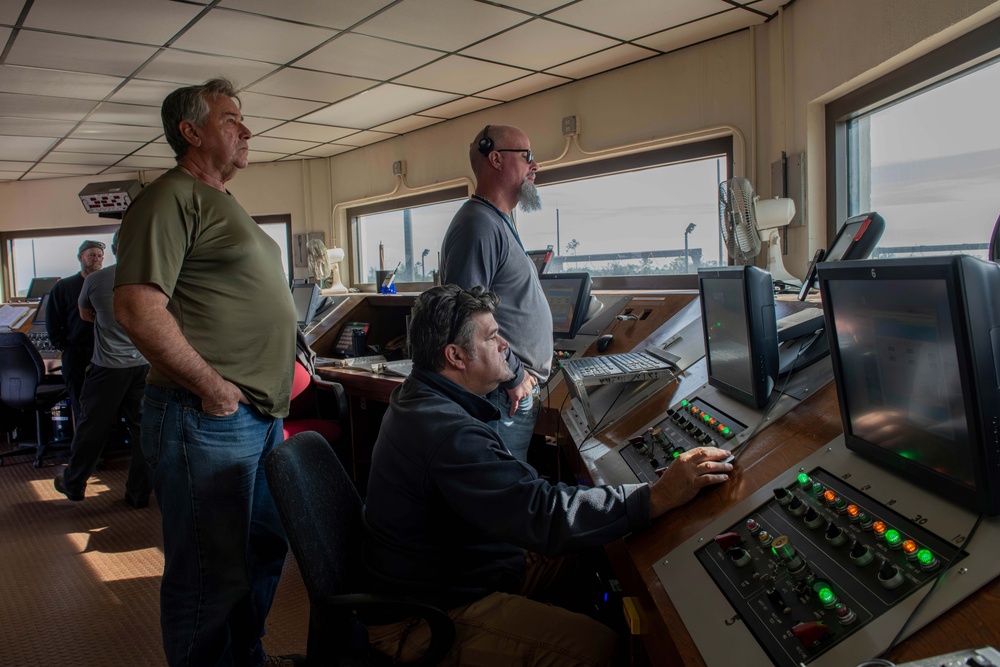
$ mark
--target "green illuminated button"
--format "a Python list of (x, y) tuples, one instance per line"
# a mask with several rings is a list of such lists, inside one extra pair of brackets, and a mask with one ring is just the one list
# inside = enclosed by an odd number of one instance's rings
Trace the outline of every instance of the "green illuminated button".
[(804, 487), (811, 483), (811, 480), (807, 474), (803, 472), (797, 476), (797, 480), (800, 485)]
[(680, 405), (682, 408), (686, 408), (690, 405), (688, 401), (685, 399), (681, 401)]
[(728, 427), (723, 427), (722, 432), (723, 436), (729, 439), (735, 436), (735, 435), (732, 430)]
[(838, 602), (837, 596), (825, 582), (817, 582), (813, 585), (813, 589), (817, 596), (820, 602), (824, 607), (831, 608)]
[(814, 482), (810, 490), (810, 493), (817, 496), (824, 492), (824, 488), (820, 482)]
[(672, 455), (674, 459), (680, 456), (681, 452), (681, 450), (675, 450)]
[(938, 562), (933, 553), (927, 549), (920, 549), (917, 553), (917, 560), (924, 570), (933, 570), (938, 566)]
[(896, 549), (900, 548), (902, 544), (902, 537), (898, 530), (890, 529), (885, 532), (884, 537), (889, 547)]
[(708, 422), (712, 419), (710, 415), (703, 413), (702, 418), (703, 421), (707, 423)]

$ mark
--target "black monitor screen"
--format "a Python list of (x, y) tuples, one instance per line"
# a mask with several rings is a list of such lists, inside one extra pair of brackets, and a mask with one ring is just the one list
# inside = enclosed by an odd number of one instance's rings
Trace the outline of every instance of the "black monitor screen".
[(769, 273), (753, 266), (699, 269), (699, 284), (709, 381), (711, 385), (753, 407), (762, 407), (770, 396), (778, 371), (778, 350), (772, 281)]
[(298, 324), (303, 326), (309, 324), (314, 317), (319, 297), (319, 286), (309, 283), (296, 283), (291, 286), (292, 294), (296, 310)]
[(552, 256), (553, 252), (550, 248), (543, 250), (532, 250), (526, 251), (526, 253), (533, 263), (539, 276), (544, 273)]
[(820, 268), (821, 286), (847, 447), (901, 471), (917, 482), (967, 505), (995, 513), (1000, 508), (992, 498), (992, 485), (986, 474), (988, 449), (996, 450), (994, 429), (983, 421), (986, 414), (1000, 413), (990, 331), (996, 328), (990, 296), (1000, 289), (1000, 267), (969, 257), (935, 257), (833, 265)]
[(60, 278), (58, 277), (34, 277), (29, 285), (26, 297), (29, 300), (35, 300), (40, 299), (48, 293)]
[(46, 293), (42, 297), (37, 306), (32, 323), (36, 325), (45, 325), (46, 321), (46, 312), (50, 294)]
[(549, 305), (553, 321), (553, 334), (555, 338), (574, 338), (584, 321), (589, 304), (591, 280), (589, 273), (566, 273), (564, 274), (549, 274), (540, 276), (541, 285)]

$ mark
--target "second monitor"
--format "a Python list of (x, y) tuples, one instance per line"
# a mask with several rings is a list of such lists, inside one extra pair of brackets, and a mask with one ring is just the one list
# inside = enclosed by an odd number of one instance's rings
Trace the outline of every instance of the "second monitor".
[(590, 302), (591, 278), (589, 273), (563, 273), (559, 274), (544, 274), (540, 276), (541, 285), (552, 313), (554, 338), (574, 338), (587, 318), (588, 309)]

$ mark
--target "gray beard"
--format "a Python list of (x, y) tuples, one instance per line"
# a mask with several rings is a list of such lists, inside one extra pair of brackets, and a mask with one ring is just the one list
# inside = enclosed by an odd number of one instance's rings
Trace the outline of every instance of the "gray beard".
[(520, 187), (518, 195), (518, 202), (520, 210), (526, 213), (541, 210), (542, 207), (540, 197), (537, 188), (534, 183), (529, 180), (525, 179)]

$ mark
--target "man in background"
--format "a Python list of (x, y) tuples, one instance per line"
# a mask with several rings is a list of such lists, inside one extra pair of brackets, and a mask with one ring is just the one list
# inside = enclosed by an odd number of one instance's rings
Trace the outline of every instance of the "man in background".
[[(140, 448), (141, 405), (149, 365), (132, 343), (114, 318), (113, 290), (117, 264), (88, 274), (84, 281), (78, 302), (79, 315), (85, 321), (93, 323), (95, 342), (91, 364), (81, 392), (81, 414), (74, 433), (69, 464), (54, 480), (55, 488), (73, 501), (83, 501), (88, 479), (94, 472), (119, 412), (123, 415), (129, 434), (132, 450), (131, 462), (124, 495), (125, 502), (138, 509), (147, 507), (152, 489), (152, 475)], [(116, 256), (119, 230), (115, 234), (111, 248)]]
[(502, 336), (509, 342), (509, 362), (514, 376), (490, 392), (486, 399), (500, 410), (500, 417), (492, 424), (511, 454), (525, 462), (540, 407), (537, 384), (550, 376), (553, 351), (552, 317), (533, 262), (528, 256), (510, 217), (511, 212), (519, 203), (523, 211), (539, 210), (541, 206), (534, 180), (538, 167), (533, 158), (529, 140), (524, 132), (512, 126), (488, 126), (474, 138), (469, 150), (470, 162), (476, 177), (476, 192), (457, 212), (443, 240), (441, 259), (442, 284), (453, 283), (467, 290), (481, 285), (502, 297), (495, 316)]
[(61, 351), (61, 370), (68, 393), (75, 423), (81, 420), (80, 402), (85, 376), (93, 354), (94, 344), (93, 324), (82, 319), (79, 314), (78, 301), (85, 278), (92, 273), (101, 270), (103, 263), (105, 243), (87, 239), (79, 246), (78, 257), (81, 268), (80, 272), (57, 281), (50, 292), (46, 315), (46, 326), (49, 338), (53, 346)]
[(233, 83), (215, 78), (202, 85), (179, 88), (167, 96), (161, 110), (165, 135), (178, 164), (148, 185), (137, 196), (123, 219), (115, 293), (115, 313), (120, 324), (152, 366), (148, 377), (142, 419), (142, 449), (154, 475), (154, 489), (163, 518), (164, 570), (161, 585), (161, 629), (168, 664), (176, 666), (293, 664), (265, 654), (261, 639), (287, 551), (286, 538), (265, 478), (264, 463), (271, 450), (282, 441), (282, 419), (288, 413), (296, 347), (296, 313), (277, 245), (226, 190), (225, 184), (247, 165), (250, 132), (244, 123)]

